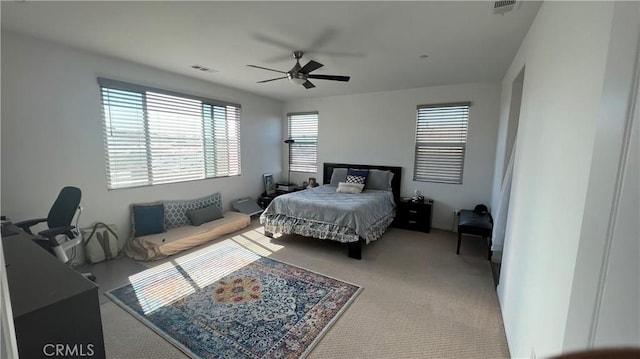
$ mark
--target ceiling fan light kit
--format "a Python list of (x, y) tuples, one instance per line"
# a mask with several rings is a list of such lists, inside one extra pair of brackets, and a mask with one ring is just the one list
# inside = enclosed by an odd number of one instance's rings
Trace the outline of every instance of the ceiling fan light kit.
[(296, 63), (292, 69), (287, 72), (254, 65), (247, 65), (247, 66), (280, 73), (287, 75), (280, 77), (266, 80), (258, 81), (258, 83), (263, 83), (283, 79), (288, 79), (292, 84), (302, 85), (307, 89), (313, 88), (316, 86), (308, 79), (316, 79), (336, 81), (347, 82), (350, 80), (350, 76), (330, 75), (314, 75), (309, 73), (325, 66), (311, 59), (306, 65), (301, 66), (299, 60), (305, 53), (301, 51), (294, 51), (293, 56), (296, 61)]

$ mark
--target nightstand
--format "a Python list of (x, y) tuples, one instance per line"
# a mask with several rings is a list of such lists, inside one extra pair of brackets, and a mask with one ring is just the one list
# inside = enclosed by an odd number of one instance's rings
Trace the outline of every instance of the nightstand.
[(400, 199), (397, 205), (396, 212), (396, 217), (393, 223), (395, 227), (423, 232), (427, 233), (430, 232), (431, 226), (433, 200), (426, 200), (423, 202), (418, 202), (407, 199)]
[(267, 195), (264, 191), (261, 196), (258, 200), (257, 202), (259, 206), (263, 209), (266, 209), (273, 199), (277, 197), (278, 196), (303, 190), (303, 188), (299, 187), (293, 187), (287, 191), (276, 189), (276, 193), (269, 195)]

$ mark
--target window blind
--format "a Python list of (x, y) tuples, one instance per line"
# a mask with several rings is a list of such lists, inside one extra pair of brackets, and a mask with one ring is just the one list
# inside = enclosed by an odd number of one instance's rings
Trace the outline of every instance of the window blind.
[(289, 131), (289, 135), (295, 142), (290, 145), (289, 164), (290, 171), (317, 173), (317, 147), (318, 125), (318, 112), (310, 112), (308, 113), (294, 113), (288, 114)]
[(216, 101), (99, 78), (102, 101), (103, 128), (105, 141), (108, 188), (113, 189), (170, 183), (236, 175), (240, 175), (240, 134), (239, 129), (240, 109), (238, 105), (221, 103)]
[(466, 147), (467, 129), (470, 103), (462, 103), (460, 104), (425, 105), (418, 106), (417, 113), (416, 145), (415, 150), (414, 181), (422, 181), (457, 184), (462, 184), (465, 151)]

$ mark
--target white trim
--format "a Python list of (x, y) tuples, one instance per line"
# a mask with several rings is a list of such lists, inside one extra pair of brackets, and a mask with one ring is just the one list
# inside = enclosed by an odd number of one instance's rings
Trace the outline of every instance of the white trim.
[(0, 306), (3, 310), (0, 310), (0, 330), (2, 338), (0, 340), (0, 357), (5, 358), (18, 358), (17, 344), (16, 340), (10, 296), (6, 273), (2, 241), (0, 238)]

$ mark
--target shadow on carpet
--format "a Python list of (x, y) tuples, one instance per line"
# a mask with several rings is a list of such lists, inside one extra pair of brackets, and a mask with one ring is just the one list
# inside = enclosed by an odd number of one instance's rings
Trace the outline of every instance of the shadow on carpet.
[(361, 287), (272, 259), (260, 256), (235, 244), (226, 242), (212, 247), (205, 253), (189, 258), (180, 258), (130, 277), (129, 284), (106, 293), (108, 297), (192, 358), (302, 358), (306, 356), (329, 328), (361, 291)]

